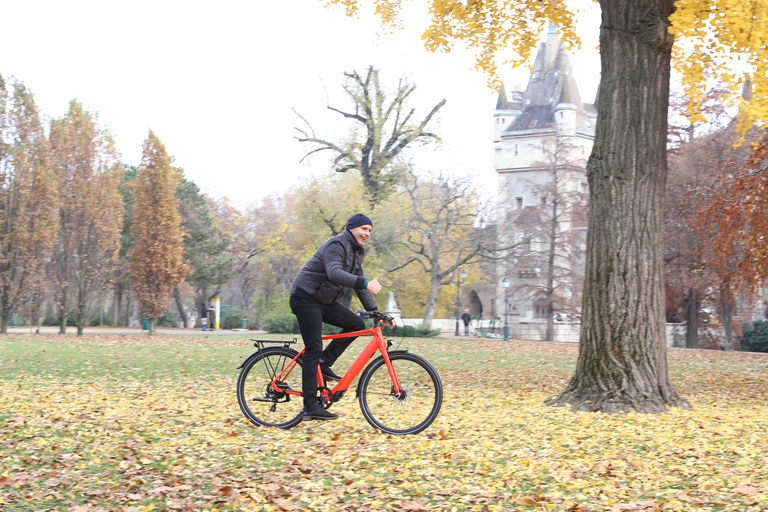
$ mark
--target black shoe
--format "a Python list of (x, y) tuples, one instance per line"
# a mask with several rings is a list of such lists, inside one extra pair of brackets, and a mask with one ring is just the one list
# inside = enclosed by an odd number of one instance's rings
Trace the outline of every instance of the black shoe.
[(325, 380), (334, 381), (340, 381), (341, 377), (335, 374), (330, 367), (326, 362), (321, 362), (319, 363), (322, 375)]
[(337, 414), (332, 413), (320, 406), (320, 404), (315, 403), (308, 407), (305, 406), (303, 414), (303, 419), (331, 420), (339, 418)]

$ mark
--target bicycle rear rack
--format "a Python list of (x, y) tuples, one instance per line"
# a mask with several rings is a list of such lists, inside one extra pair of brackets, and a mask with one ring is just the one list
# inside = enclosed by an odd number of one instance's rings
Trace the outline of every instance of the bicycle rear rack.
[(295, 337), (293, 340), (269, 340), (255, 339), (251, 339), (254, 343), (254, 347), (258, 348), (259, 350), (263, 349), (265, 344), (282, 344), (286, 348), (292, 344), (299, 343)]

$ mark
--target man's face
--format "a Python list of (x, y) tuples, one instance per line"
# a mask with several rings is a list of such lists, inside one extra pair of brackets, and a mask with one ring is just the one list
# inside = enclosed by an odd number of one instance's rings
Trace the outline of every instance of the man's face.
[(353, 235), (360, 246), (363, 247), (366, 241), (370, 236), (372, 231), (372, 225), (363, 225), (358, 227), (350, 229), (350, 231)]

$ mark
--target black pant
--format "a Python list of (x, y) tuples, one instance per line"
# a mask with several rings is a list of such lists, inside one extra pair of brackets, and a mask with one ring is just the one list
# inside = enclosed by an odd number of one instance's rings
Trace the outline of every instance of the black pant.
[(289, 303), (292, 311), (296, 316), (305, 348), (303, 359), (302, 378), (302, 390), (305, 408), (315, 400), (317, 389), (317, 367), (321, 358), (331, 366), (350, 344), (354, 341), (356, 337), (333, 339), (323, 351), (322, 342), (322, 322), (342, 328), (342, 333), (364, 330), (365, 326), (364, 320), (348, 309), (335, 302), (331, 304), (323, 304), (316, 300), (295, 295), (291, 295)]

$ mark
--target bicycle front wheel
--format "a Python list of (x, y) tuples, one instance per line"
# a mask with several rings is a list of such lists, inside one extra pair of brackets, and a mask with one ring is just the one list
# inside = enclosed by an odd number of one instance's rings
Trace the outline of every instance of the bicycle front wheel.
[(359, 386), (359, 403), (364, 417), (373, 427), (390, 434), (414, 434), (422, 431), (430, 425), (438, 415), (442, 402), (443, 393), (442, 384), (438, 374), (432, 365), (420, 356), (405, 352), (389, 353), (390, 359), (394, 367), (400, 385), (401, 395), (397, 397), (384, 359), (380, 357), (371, 363), (366, 369), (360, 379)]
[[(258, 425), (289, 429), (302, 421), (303, 403), (301, 396), (275, 391), (271, 386), (272, 381), (283, 372), (297, 354), (295, 350), (282, 347), (267, 347), (248, 359), (242, 368), (237, 383), (237, 396), (240, 407), (245, 416)], [(282, 377), (279, 385), (281, 390), (292, 389), (300, 392), (302, 383), (301, 374), (302, 359), (298, 359), (298, 364), (289, 374)]]

